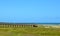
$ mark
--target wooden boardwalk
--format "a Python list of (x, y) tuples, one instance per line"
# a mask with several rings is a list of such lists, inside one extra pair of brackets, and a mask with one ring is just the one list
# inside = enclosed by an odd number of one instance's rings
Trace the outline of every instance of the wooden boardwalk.
[(37, 25), (35, 24), (0, 24), (0, 28), (3, 27), (37, 27)]

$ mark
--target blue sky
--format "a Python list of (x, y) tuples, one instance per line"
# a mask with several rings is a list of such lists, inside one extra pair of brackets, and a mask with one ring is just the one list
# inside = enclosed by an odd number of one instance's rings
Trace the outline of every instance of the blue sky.
[(0, 22), (14, 22), (27, 23), (60, 23), (60, 0), (0, 0)]

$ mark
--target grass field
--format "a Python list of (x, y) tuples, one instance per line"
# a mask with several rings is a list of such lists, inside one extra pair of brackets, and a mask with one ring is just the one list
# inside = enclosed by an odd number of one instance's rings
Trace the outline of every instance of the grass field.
[(19, 28), (0, 28), (0, 36), (60, 36), (60, 28), (50, 28), (38, 27), (21, 27)]

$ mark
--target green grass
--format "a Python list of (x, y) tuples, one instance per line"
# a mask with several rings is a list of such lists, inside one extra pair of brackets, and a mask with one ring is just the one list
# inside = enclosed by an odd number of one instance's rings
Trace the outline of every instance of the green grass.
[(20, 28), (0, 28), (0, 36), (60, 36), (60, 28), (46, 28), (34, 27), (36, 28), (32, 27), (22, 27)]

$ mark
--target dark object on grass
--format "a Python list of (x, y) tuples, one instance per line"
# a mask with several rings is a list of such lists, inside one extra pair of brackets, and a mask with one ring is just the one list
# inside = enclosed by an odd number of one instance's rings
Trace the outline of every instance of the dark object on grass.
[(37, 25), (33, 25), (33, 27), (39, 27)]

